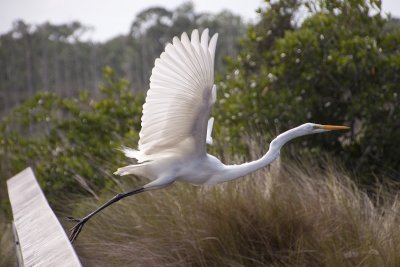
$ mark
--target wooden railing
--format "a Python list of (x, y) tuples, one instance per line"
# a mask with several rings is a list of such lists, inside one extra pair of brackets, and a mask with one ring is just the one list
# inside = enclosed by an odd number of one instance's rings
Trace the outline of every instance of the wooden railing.
[(37, 181), (31, 168), (28, 168), (7, 181), (8, 191), (14, 219), (14, 231), (17, 254), (17, 266), (44, 266), (55, 266), (59, 267), (64, 266), (82, 266), (67, 236), (57, 218), (48, 203)]

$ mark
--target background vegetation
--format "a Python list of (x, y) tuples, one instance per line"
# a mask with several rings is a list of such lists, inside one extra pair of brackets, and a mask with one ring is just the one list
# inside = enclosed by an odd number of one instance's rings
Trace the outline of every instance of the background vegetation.
[[(121, 144), (136, 148), (140, 126), (141, 110), (153, 62), (173, 36), (192, 29), (209, 27), (212, 32), (220, 32), (216, 63), (218, 98), (213, 114), (216, 118), (214, 136), (215, 144), (208, 149), (227, 163), (250, 159), (266, 150), (268, 141), (277, 133), (308, 121), (320, 123), (349, 125), (353, 130), (345, 134), (328, 134), (303, 138), (284, 148), (282, 162), (295, 162), (301, 157), (318, 159), (307, 164), (289, 163), (276, 172), (264, 171), (244, 181), (210, 188), (200, 189), (185, 185), (123, 201), (87, 225), (76, 245), (86, 265), (133, 265), (132, 259), (123, 255), (135, 255), (135, 265), (185, 265), (208, 266), (213, 265), (250, 266), (270, 265), (329, 266), (379, 265), (394, 266), (399, 265), (398, 248), (399, 241), (397, 188), (400, 175), (400, 114), (399, 110), (400, 48), (400, 23), (396, 19), (382, 15), (379, 0), (328, 1), (324, 0), (280, 0), (266, 3), (258, 10), (259, 20), (253, 25), (244, 25), (239, 17), (227, 11), (219, 14), (197, 14), (190, 2), (171, 11), (157, 6), (141, 12), (132, 24), (130, 33), (104, 43), (90, 43), (79, 40), (85, 27), (76, 22), (66, 25), (30, 25), (18, 21), (10, 33), (0, 36), (0, 95), (2, 120), (0, 124), (0, 198), (4, 212), (0, 217), (9, 217), (5, 180), (28, 166), (32, 166), (47, 196), (58, 214), (83, 216), (94, 207), (93, 198), (100, 203), (117, 191), (144, 183), (141, 178), (117, 179), (112, 175), (116, 168), (129, 162), (118, 150)], [(4, 245), (11, 235), (2, 235), (0, 257), (10, 250)], [(101, 252), (105, 262), (97, 262), (95, 255)], [(67, 206), (68, 199), (76, 199), (75, 204)], [(0, 224), (0, 231), (9, 227)]]
[(218, 31), (224, 38), (219, 39), (219, 49), (224, 48), (223, 53), (218, 53), (216, 61), (216, 67), (219, 71), (224, 69), (223, 57), (236, 55), (238, 51), (238, 40), (245, 32), (245, 26), (240, 17), (228, 11), (223, 11), (217, 14), (201, 13), (195, 12), (193, 4), (189, 2), (178, 7), (174, 10), (169, 10), (162, 7), (154, 7), (141, 11), (132, 23), (129, 32), (125, 35), (118, 36), (104, 43), (95, 43), (82, 40), (85, 32), (91, 29), (76, 21), (68, 24), (56, 25), (48, 23), (37, 25), (32, 25), (19, 20), (15, 22), (11, 31), (6, 34), (0, 36), (0, 115), (6, 114), (10, 109), (31, 97), (39, 91), (48, 91), (64, 97), (76, 97), (82, 89), (89, 91), (93, 97), (97, 97), (99, 84), (103, 82), (102, 73), (103, 66), (110, 66), (119, 77), (123, 77), (129, 81), (129, 87), (131, 91), (144, 91), (148, 89), (148, 82), (155, 60), (162, 52), (166, 43), (171, 41), (173, 37), (185, 31), (190, 32), (195, 28), (210, 28), (211, 34)]
[[(221, 79), (220, 110), (218, 119), (235, 132), (234, 137), (240, 137), (239, 133), (256, 125), (261, 129), (276, 129), (280, 132), (307, 121), (329, 124), (342, 124), (351, 126), (353, 130), (338, 139), (336, 135), (325, 136), (321, 135), (303, 140), (300, 144), (301, 150), (318, 156), (323, 151), (340, 157), (354, 174), (360, 173), (369, 174), (362, 178), (367, 183), (371, 181), (371, 174), (383, 173), (395, 179), (400, 178), (400, 157), (396, 150), (400, 143), (400, 129), (399, 90), (400, 74), (399, 25), (396, 20), (382, 18), (379, 1), (309, 1), (285, 0), (270, 5), (265, 9), (261, 9), (261, 21), (248, 29), (248, 35), (243, 44), (240, 56), (231, 62), (230, 72)], [(297, 25), (296, 18), (300, 8), (307, 9), (310, 15)]]

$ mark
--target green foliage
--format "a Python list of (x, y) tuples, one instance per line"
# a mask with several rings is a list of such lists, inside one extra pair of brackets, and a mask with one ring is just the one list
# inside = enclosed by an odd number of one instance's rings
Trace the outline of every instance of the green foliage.
[(122, 144), (122, 140), (126, 138), (125, 145), (133, 144), (137, 141), (140, 128), (141, 109), (144, 99), (142, 94), (134, 94), (130, 91), (128, 82), (116, 78), (111, 68), (105, 67), (104, 73), (105, 84), (100, 87), (101, 96), (96, 100), (86, 92), (82, 92), (79, 98), (63, 98), (53, 93), (43, 92), (22, 104), (17, 110), (3, 120), (0, 126), (0, 140), (2, 145), (0, 151), (2, 181), (29, 166), (33, 167), (42, 186), (50, 199), (61, 192), (66, 192), (70, 193), (87, 191), (94, 194), (92, 188), (101, 189), (112, 183), (112, 175), (117, 161), (123, 161), (121, 153), (116, 149)]
[(301, 140), (299, 145), (305, 148), (302, 153), (320, 153), (314, 148), (319, 147), (335, 155), (339, 155), (355, 173), (361, 172), (370, 174), (384, 172), (392, 177), (399, 177), (400, 155), (396, 148), (400, 146), (400, 114), (399, 109), (400, 51), (397, 45), (400, 39), (400, 27), (386, 28), (388, 21), (380, 15), (380, 1), (306, 1), (305, 5), (311, 14), (299, 25), (292, 24), (299, 6), (299, 1), (275, 1), (261, 12), (261, 21), (249, 30), (240, 55), (237, 59), (231, 61), (230, 68), (225, 81), (220, 82), (220, 95), (218, 119), (233, 128), (231, 132), (237, 140), (245, 127), (285, 130), (308, 121), (325, 124), (343, 124), (352, 126), (352, 131), (341, 135), (332, 133)]
[(40, 90), (55, 92), (59, 95), (76, 97), (83, 88), (95, 94), (102, 79), (101, 71), (104, 66), (110, 66), (119, 77), (123, 77), (130, 81), (132, 90), (143, 91), (148, 89), (148, 83), (155, 60), (164, 49), (166, 43), (171, 41), (174, 36), (179, 35), (184, 31), (189, 32), (196, 28), (202, 29), (209, 28), (212, 33), (218, 32), (225, 37), (220, 39), (219, 46), (224, 47), (224, 53), (217, 53), (216, 64), (216, 70), (222, 70), (226, 66), (223, 61), (224, 56), (236, 56), (239, 48), (238, 41), (245, 31), (245, 26), (240, 17), (228, 11), (223, 11), (217, 14), (202, 13), (196, 12), (193, 3), (185, 3), (172, 10), (161, 7), (152, 7), (139, 13), (132, 23), (130, 31), (105, 42), (82, 41), (82, 35), (91, 29), (77, 22), (57, 25), (46, 23), (38, 25), (34, 25), (18, 21), (14, 23), (12, 30), (5, 34), (0, 35), (0, 116), (4, 115), (18, 104), (33, 96)]

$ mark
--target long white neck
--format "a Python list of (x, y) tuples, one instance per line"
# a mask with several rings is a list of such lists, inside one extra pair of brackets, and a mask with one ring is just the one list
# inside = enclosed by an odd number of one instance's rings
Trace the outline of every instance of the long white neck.
[(245, 163), (238, 165), (226, 165), (223, 172), (214, 179), (213, 183), (219, 183), (232, 180), (244, 176), (260, 169), (268, 165), (278, 158), (281, 149), (283, 145), (292, 139), (301, 136), (305, 134), (299, 126), (283, 133), (277, 136), (270, 144), (268, 152), (259, 159), (251, 162)]

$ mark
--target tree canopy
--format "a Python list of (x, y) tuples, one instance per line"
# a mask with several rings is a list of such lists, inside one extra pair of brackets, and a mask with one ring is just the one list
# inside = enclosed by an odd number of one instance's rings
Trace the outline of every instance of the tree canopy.
[[(339, 138), (333, 134), (304, 139), (298, 144), (309, 152), (320, 148), (324, 151), (340, 157), (354, 173), (365, 175), (383, 173), (395, 178), (400, 178), (400, 156), (396, 149), (400, 144), (400, 116), (399, 107), (400, 51), (398, 46), (400, 35), (399, 25), (393, 27), (394, 20), (382, 17), (380, 1), (369, 0), (363, 1), (354, 0), (346, 1), (309, 1), (284, 0), (270, 3), (267, 8), (260, 10), (261, 22), (249, 28), (239, 57), (231, 61), (230, 70), (220, 81), (219, 122), (232, 128), (235, 134), (241, 132), (247, 127), (282, 131), (308, 121), (325, 124), (342, 124), (351, 126), (352, 130)], [(300, 8), (308, 10), (309, 15), (303, 20), (296, 23)]]

